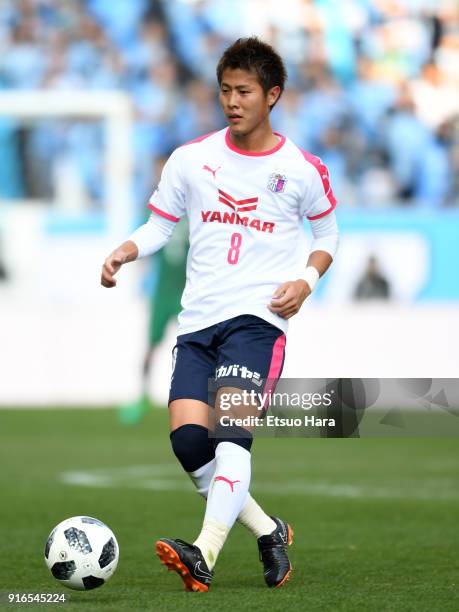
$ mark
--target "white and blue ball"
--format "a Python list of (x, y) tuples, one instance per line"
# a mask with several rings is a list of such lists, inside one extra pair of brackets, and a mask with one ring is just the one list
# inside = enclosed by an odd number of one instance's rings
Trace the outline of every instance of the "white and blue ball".
[(75, 590), (90, 590), (101, 586), (111, 578), (117, 566), (119, 557), (119, 546), (114, 534), (107, 525), (95, 518), (84, 516), (75, 516), (67, 519), (58, 524), (52, 531), (47, 540), (45, 547), (45, 561), (52, 574), (62, 585)]

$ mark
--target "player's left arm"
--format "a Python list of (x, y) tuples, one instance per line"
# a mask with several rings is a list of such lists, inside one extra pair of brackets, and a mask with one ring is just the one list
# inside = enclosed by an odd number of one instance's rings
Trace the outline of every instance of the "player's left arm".
[(318, 280), (329, 268), (337, 251), (339, 239), (339, 233), (335, 213), (332, 211), (325, 216), (310, 221), (313, 238), (306, 268), (301, 278), (283, 283), (276, 291), (268, 308), (283, 318), (288, 319), (298, 313), (303, 303), (312, 292)]

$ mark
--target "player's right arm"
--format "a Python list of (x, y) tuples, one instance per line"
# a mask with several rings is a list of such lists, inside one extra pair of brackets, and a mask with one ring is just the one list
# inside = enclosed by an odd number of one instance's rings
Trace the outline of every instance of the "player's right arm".
[(155, 212), (152, 212), (148, 221), (137, 229), (127, 240), (110, 254), (106, 259), (103, 265), (101, 279), (101, 283), (104, 287), (109, 288), (116, 286), (116, 280), (114, 276), (125, 263), (131, 262), (139, 258), (150, 255), (159, 250), (168, 242), (176, 226), (176, 222), (165, 218)]
[(114, 277), (123, 264), (133, 261), (138, 258), (138, 247), (133, 241), (129, 240), (121, 245), (116, 249), (106, 258), (102, 268), (101, 283), (104, 287), (109, 288), (116, 286), (116, 280)]
[(116, 286), (115, 275), (124, 264), (152, 254), (160, 249), (168, 242), (180, 218), (185, 212), (185, 189), (180, 160), (180, 149), (176, 149), (163, 168), (159, 185), (151, 197), (148, 206), (152, 212), (147, 222), (141, 226), (120, 246), (107, 257), (102, 268), (101, 283), (104, 287), (110, 288)]

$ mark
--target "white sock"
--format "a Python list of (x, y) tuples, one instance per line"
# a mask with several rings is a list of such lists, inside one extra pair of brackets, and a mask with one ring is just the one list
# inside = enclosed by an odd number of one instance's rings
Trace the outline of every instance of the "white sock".
[(251, 469), (251, 456), (249, 451), (234, 443), (225, 441), (218, 444), (215, 452), (216, 468), (208, 493), (206, 511), (202, 530), (194, 544), (199, 547), (210, 569), (213, 567), (228, 533), (245, 503), (250, 483)]
[(203, 555), (209, 570), (212, 570), (216, 562), (219, 553), (225, 542), (230, 529), (229, 527), (213, 519), (204, 519), (203, 526), (200, 534), (194, 543), (201, 551)]
[(205, 519), (215, 519), (231, 528), (244, 504), (246, 499), (250, 483), (251, 473), (251, 455), (249, 451), (239, 445), (232, 442), (224, 441), (217, 444), (215, 455), (216, 464), (215, 471), (208, 493)]
[(268, 535), (274, 531), (277, 527), (276, 523), (266, 514), (255, 500), (251, 496), (249, 492), (247, 495), (246, 501), (242, 509), (237, 518), (238, 521), (247, 528), (258, 538), (264, 535)]
[[(275, 523), (263, 510), (248, 492), (245, 503), (237, 518), (238, 522), (252, 532), (256, 538), (272, 533), (276, 527)], [(217, 460), (213, 459), (193, 472), (187, 472), (196, 487), (198, 493), (207, 499), (208, 490), (213, 477), (215, 473), (216, 461)]]
[(196, 488), (198, 493), (206, 499), (212, 478), (214, 476), (216, 464), (216, 459), (214, 458), (209, 462), (192, 472), (187, 472), (190, 478), (194, 484)]

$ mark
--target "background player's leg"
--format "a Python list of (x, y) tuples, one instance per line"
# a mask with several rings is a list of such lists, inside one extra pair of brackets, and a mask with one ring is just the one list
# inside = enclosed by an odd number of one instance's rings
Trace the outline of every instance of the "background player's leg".
[(126, 404), (120, 407), (119, 412), (119, 418), (122, 423), (126, 425), (133, 425), (139, 422), (149, 408), (150, 404), (148, 387), (150, 382), (152, 365), (156, 351), (164, 337), (168, 322), (180, 311), (180, 298), (171, 301), (166, 299), (167, 295), (167, 290), (164, 294), (163, 284), (159, 283), (159, 289), (157, 294), (153, 299), (150, 305), (149, 336), (148, 346), (145, 353), (143, 361), (141, 377), (141, 392), (139, 397), (134, 402)]
[(121, 405), (118, 411), (118, 416), (121, 423), (125, 425), (134, 425), (138, 423), (149, 408), (148, 385), (150, 377), (152, 359), (155, 348), (154, 346), (149, 346), (145, 354), (142, 369), (141, 392), (138, 398), (133, 402)]
[(140, 396), (134, 402), (121, 406), (119, 410), (119, 419), (123, 424), (132, 425), (138, 423), (150, 407), (149, 386), (151, 375), (151, 369), (157, 348), (163, 340), (169, 322), (177, 316), (181, 309), (181, 298), (185, 281), (186, 259), (188, 244), (186, 229), (186, 224), (181, 223), (166, 248), (156, 255), (158, 263), (156, 290), (149, 303), (148, 344), (143, 363)]

